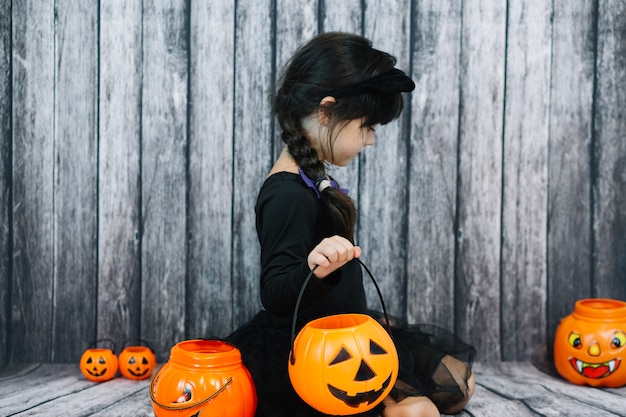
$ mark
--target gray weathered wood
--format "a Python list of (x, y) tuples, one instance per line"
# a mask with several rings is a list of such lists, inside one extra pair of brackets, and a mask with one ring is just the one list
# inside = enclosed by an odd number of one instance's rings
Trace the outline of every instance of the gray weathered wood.
[[(546, 345), (546, 306), (547, 270), (546, 248), (547, 244), (547, 172), (550, 90), (551, 21), (552, 11), (551, 3), (535, 4), (531, 1), (509, 3), (506, 65), (507, 69), (504, 124), (502, 202), (502, 252), (501, 331), (502, 359), (507, 360), (527, 359), (540, 353), (541, 348)], [(520, 305), (534, 307), (520, 309)]]
[(594, 260), (592, 289), (591, 293), (595, 296), (622, 299), (626, 299), (626, 223), (626, 1), (601, 1), (599, 10), (597, 55), (596, 66), (597, 82), (595, 99), (594, 130), (594, 171), (592, 172), (594, 184), (593, 205), (594, 212), (593, 235)]
[(54, 170), (54, 308), (52, 312), (52, 362), (66, 362), (78, 359), (95, 334), (97, 287), (97, 99), (97, 48), (98, 42), (97, 23), (98, 1), (82, 1), (79, 7), (73, 7), (71, 2), (56, 1), (55, 39)]
[[(11, 232), (12, 228), (11, 185), (11, 150), (12, 146), (11, 127), (11, 83), (11, 19), (5, 18), (0, 20), (0, 307), (0, 347), (0, 367), (7, 362), (6, 352), (8, 343), (7, 336), (9, 332), (11, 297), (10, 291), (11, 275)], [(0, 16), (11, 16), (11, 0), (0, 0)]]
[(273, 77), (272, 51), (271, 10), (272, 1), (238, 2), (236, 11), (235, 42), (235, 90), (234, 113), (233, 207), (234, 211), (232, 229), (234, 254), (232, 276), (235, 301), (233, 308), (233, 324), (236, 326), (251, 318), (260, 308), (259, 283), (260, 268), (259, 263), (260, 250), (256, 234), (254, 206), (258, 192), (273, 163), (272, 144), (274, 138), (268, 98), (272, 87)]
[(574, 301), (590, 295), (590, 219), (591, 215), (590, 192), (590, 142), (591, 138), (594, 58), (593, 25), (594, 1), (581, 1), (573, 3), (566, 1), (554, 1), (552, 76), (550, 119), (550, 137), (548, 167), (548, 269), (549, 273), (547, 298), (548, 318), (548, 340), (550, 344), (559, 319), (572, 311)]
[(456, 217), (459, 90), (459, 78), (461, 35), (461, 3), (433, 1), (416, 4), (413, 14), (414, 39), (412, 60), (413, 78), (416, 84), (411, 103), (410, 156), (408, 177), (407, 272), (408, 317), (411, 321), (431, 323), (450, 329), (454, 329), (454, 272), (455, 238), (454, 230)]
[[(25, 366), (0, 372), (0, 411), (5, 415), (27, 416), (34, 415), (42, 417), (62, 415), (68, 417), (91, 415), (124, 417), (153, 416), (149, 393), (150, 380), (133, 381), (120, 377), (101, 383), (90, 382), (82, 376), (76, 364), (45, 364), (37, 366)], [(601, 389), (573, 385), (559, 377), (543, 372), (526, 362), (479, 363), (474, 366), (477, 384), (474, 395), (467, 406), (456, 416), (467, 417), (528, 417), (537, 415), (578, 417), (595, 416), (622, 416), (626, 400), (626, 387), (615, 389)], [(16, 392), (16, 387), (23, 388)]]
[(195, 2), (191, 4), (190, 76), (189, 153), (189, 290), (186, 303), (187, 314), (186, 333), (188, 338), (208, 337), (214, 335), (224, 336), (232, 330), (233, 310), (233, 283), (230, 278), (233, 258), (232, 216), (233, 168), (234, 43), (235, 1), (227, 2)]
[[(626, 299), (626, 191), (624, 126), (626, 6), (624, 0), (447, 2), (403, 0), (211, 1), (152, 0), (143, 2), (0, 1), (0, 363), (71, 361), (94, 339), (112, 338), (119, 348), (126, 339), (145, 339), (164, 360), (173, 344), (184, 338), (223, 336), (259, 310), (259, 247), (256, 235), (254, 205), (260, 187), (281, 146), (268, 101), (278, 71), (297, 47), (316, 33), (335, 30), (366, 34), (376, 47), (398, 56), (398, 66), (410, 72), (417, 84), (401, 120), (378, 129), (377, 143), (346, 168), (331, 168), (331, 174), (351, 190), (361, 214), (356, 239), (382, 287), (391, 312), (413, 322), (429, 322), (450, 328), (477, 346), (481, 360), (545, 358), (551, 350), (551, 337), (560, 318), (572, 310), (575, 299), (599, 295)], [(490, 396), (482, 410), (493, 415), (492, 400), (502, 408), (528, 409), (519, 399), (500, 397), (487, 387), (479, 387)], [(130, 415), (128, 397), (111, 408)], [(378, 308), (372, 287), (366, 283), (371, 308)]]
[[(406, 315), (406, 249), (407, 185), (406, 168), (408, 144), (406, 139), (408, 112), (404, 112), (399, 119), (385, 126), (379, 126), (376, 131), (377, 145), (370, 147), (360, 154), (359, 213), (358, 241), (363, 250), (363, 259), (378, 280), (390, 313), (402, 317)], [(410, 26), (410, 1), (381, 1), (369, 2), (364, 12), (364, 36), (371, 40), (375, 48), (388, 52), (397, 58), (397, 67), (409, 72), (409, 52)], [(365, 285), (369, 305), (376, 309), (379, 304), (373, 285)], [(389, 36), (389, 28), (394, 28), (394, 36)]]
[(13, 191), (13, 264), (11, 294), (11, 342), (8, 353), (9, 362), (50, 361), (52, 340), (51, 317), (53, 310), (53, 243), (54, 101), (54, 1), (24, 1), (12, 3), (13, 35), (12, 64), (12, 93), (13, 165), (12, 169)]
[(141, 88), (142, 54), (141, 30), (142, 12), (141, 5), (134, 2), (125, 2), (119, 5), (109, 2), (101, 4), (100, 13), (99, 125), (98, 178), (98, 248), (97, 339), (109, 338), (116, 341), (119, 349), (126, 340), (140, 338), (141, 298), (140, 238), (141, 228), (141, 176)]
[(456, 308), (456, 325), (462, 337), (476, 346), (481, 356), (486, 359), (500, 359), (500, 267), (502, 156), (505, 36), (506, 32), (506, 1), (490, 2), (473, 1), (463, 3), (462, 17), (463, 21), (461, 75), (461, 99), (459, 159), (458, 217), (455, 302)]
[(141, 242), (142, 296), (141, 329), (143, 338), (153, 342), (157, 359), (162, 360), (168, 357), (170, 347), (185, 337), (185, 324), (187, 244), (187, 163), (188, 139), (187, 135), (188, 51), (188, 26), (186, 4), (178, 1), (156, 0), (144, 2), (143, 19), (142, 152), (142, 238)]

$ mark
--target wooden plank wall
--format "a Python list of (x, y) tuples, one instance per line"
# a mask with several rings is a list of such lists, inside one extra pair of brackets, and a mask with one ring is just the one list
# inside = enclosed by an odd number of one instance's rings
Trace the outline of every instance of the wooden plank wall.
[[(626, 298), (626, 0), (489, 0), (314, 0), (196, 1), (0, 0), (0, 364), (39, 362), (74, 362), (95, 339), (110, 338), (120, 344), (129, 339), (148, 341), (163, 361), (172, 345), (183, 339), (224, 335), (258, 311), (259, 249), (254, 228), (254, 205), (257, 191), (281, 147), (267, 99), (279, 71), (298, 45), (321, 31), (343, 30), (366, 35), (379, 48), (392, 52), (417, 85), (400, 120), (378, 130), (377, 143), (346, 169), (332, 171), (352, 192), (361, 213), (356, 238), (384, 293), (390, 312), (413, 322), (430, 322), (450, 328), (477, 346), (481, 361), (547, 358), (556, 325), (580, 297)], [(367, 287), (371, 305), (376, 306), (373, 289)]]

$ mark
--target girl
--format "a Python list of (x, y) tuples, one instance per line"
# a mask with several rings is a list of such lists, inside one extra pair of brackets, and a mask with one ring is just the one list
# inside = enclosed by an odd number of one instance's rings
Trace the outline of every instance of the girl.
[[(326, 172), (326, 164), (345, 166), (366, 147), (374, 144), (376, 126), (397, 119), (403, 108), (402, 92), (411, 92), (416, 85), (400, 70), (394, 68), (396, 60), (393, 56), (373, 48), (370, 41), (360, 36), (342, 33), (325, 33), (314, 38), (299, 49), (287, 65), (273, 99), (273, 111), (280, 124), (284, 148), (261, 188), (256, 205), (257, 231), (261, 247), (261, 297), (265, 310), (226, 339), (241, 350), (243, 361), (254, 378), (258, 398), (257, 417), (298, 417), (324, 415), (303, 403), (291, 386), (287, 372), (290, 343), (290, 328), (297, 296), (304, 281), (312, 269), (317, 267), (301, 301), (298, 317), (300, 326), (315, 318), (334, 314), (367, 312), (361, 267), (357, 261), (362, 251), (353, 241), (356, 213), (354, 203)], [(375, 416), (438, 416), (440, 412), (452, 413), (460, 410), (472, 394), (473, 376), (469, 365), (474, 351), (451, 334), (440, 329), (400, 325), (395, 319), (393, 333), (400, 360), (398, 379), (390, 395), (367, 415)]]

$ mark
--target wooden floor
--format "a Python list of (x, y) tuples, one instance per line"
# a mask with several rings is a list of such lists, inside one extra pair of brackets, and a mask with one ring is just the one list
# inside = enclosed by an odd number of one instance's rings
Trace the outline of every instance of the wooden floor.
[[(132, 417), (153, 416), (149, 395), (149, 381), (133, 381), (120, 377), (104, 383), (93, 383), (82, 377), (77, 365), (55, 364), (25, 365), (4, 368), (0, 368), (0, 416), (87, 416)], [(618, 389), (599, 389), (571, 385), (553, 374), (542, 372), (529, 363), (513, 363), (506, 362), (495, 365), (476, 364), (477, 388), (473, 399), (460, 416), (508, 417), (527, 416), (565, 416), (569, 417), (584, 416), (626, 416), (626, 387)]]

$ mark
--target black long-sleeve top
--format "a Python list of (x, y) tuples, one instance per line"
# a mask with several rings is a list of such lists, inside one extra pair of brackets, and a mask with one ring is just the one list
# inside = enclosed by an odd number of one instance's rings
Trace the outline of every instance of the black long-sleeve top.
[[(307, 186), (297, 173), (279, 172), (266, 179), (259, 193), (255, 209), (257, 232), (261, 247), (261, 300), (266, 310), (277, 316), (292, 316), (299, 291), (310, 270), (307, 261), (308, 254), (324, 238), (337, 234), (331, 214), (325, 202), (317, 198), (315, 192)], [(312, 277), (308, 284), (300, 306), (299, 318), (306, 320), (333, 314), (357, 312), (366, 312), (366, 306), (361, 267), (354, 259), (322, 280)]]

